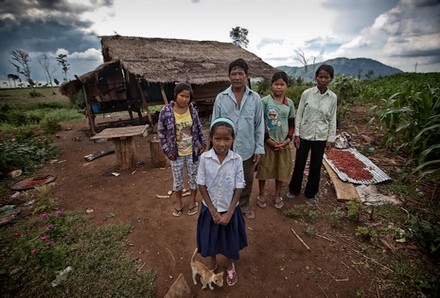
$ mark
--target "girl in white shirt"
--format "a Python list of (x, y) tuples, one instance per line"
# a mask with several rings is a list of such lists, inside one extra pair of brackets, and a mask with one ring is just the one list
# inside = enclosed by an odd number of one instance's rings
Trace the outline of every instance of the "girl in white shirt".
[(239, 206), (240, 195), (245, 185), (243, 172), (242, 157), (231, 150), (235, 134), (235, 126), (229, 118), (217, 118), (211, 123), (210, 132), (210, 138), (213, 148), (201, 155), (197, 178), (197, 182), (203, 201), (197, 225), (197, 242), (198, 250), (203, 257), (210, 257), (210, 269), (214, 271), (217, 269), (217, 262), (216, 255), (221, 254), (227, 258), (226, 270), (227, 274), (226, 282), (229, 286), (233, 286), (239, 280), (235, 268), (234, 261), (239, 259), (239, 251), (247, 246), (247, 240), (245, 222)]

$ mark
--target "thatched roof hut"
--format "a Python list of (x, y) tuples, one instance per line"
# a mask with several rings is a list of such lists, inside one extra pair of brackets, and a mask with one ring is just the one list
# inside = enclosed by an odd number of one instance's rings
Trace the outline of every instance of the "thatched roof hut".
[(246, 59), (250, 67), (250, 77), (264, 77), (269, 79), (276, 70), (254, 54), (231, 43), (212, 41), (197, 41), (177, 39), (145, 38), (138, 37), (104, 36), (101, 40), (104, 62), (119, 60), (125, 69), (139, 77), (151, 82), (163, 83), (181, 81), (186, 81), (198, 85), (215, 82), (224, 81), (228, 82), (228, 69), (229, 63), (238, 58)]
[(249, 63), (249, 78), (265, 78), (270, 79), (274, 72), (279, 71), (254, 54), (231, 43), (212, 41), (198, 41), (174, 39), (127, 37), (117, 35), (101, 37), (102, 52), (105, 63), (92, 71), (82, 75), (75, 80), (63, 84), (60, 88), (61, 93), (72, 99), (81, 91), (85, 94), (85, 103), (89, 111), (94, 112), (90, 107), (95, 103), (100, 104), (101, 111), (122, 110), (127, 109), (139, 112), (140, 108), (151, 105), (166, 103), (173, 95), (173, 89), (176, 82), (185, 81), (191, 84), (194, 90), (194, 99), (200, 106), (211, 105), (217, 94), (229, 86), (228, 69), (229, 63), (238, 58), (243, 58)]

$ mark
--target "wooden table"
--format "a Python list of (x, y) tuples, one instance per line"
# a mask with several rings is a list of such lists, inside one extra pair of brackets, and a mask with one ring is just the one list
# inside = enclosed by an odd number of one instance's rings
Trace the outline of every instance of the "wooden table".
[(123, 170), (134, 168), (136, 166), (135, 149), (133, 137), (136, 136), (147, 136), (147, 129), (149, 125), (143, 125), (123, 127), (111, 128), (107, 128), (90, 138), (93, 140), (100, 139), (110, 139), (114, 143), (115, 147), (115, 152), (117, 160), (118, 167)]

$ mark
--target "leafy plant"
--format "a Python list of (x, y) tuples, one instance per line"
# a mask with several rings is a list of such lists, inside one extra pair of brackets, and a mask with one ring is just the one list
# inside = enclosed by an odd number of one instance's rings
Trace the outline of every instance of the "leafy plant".
[(23, 140), (21, 142), (17, 142), (17, 140), (11, 139), (4, 142), (0, 148), (0, 171), (6, 173), (12, 170), (19, 169), (26, 173), (31, 173), (42, 166), (43, 162), (51, 159), (57, 155), (57, 148), (47, 136), (39, 136), (31, 139)]
[(295, 205), (284, 212), (284, 213), (287, 217), (296, 218), (303, 218), (305, 221), (310, 222), (314, 222), (316, 219), (318, 215), (317, 211), (313, 210), (313, 207), (309, 205)]
[(316, 235), (316, 229), (312, 226), (307, 225), (304, 230), (304, 231), (307, 235), (312, 236)]
[(359, 236), (365, 240), (370, 241), (376, 234), (374, 230), (369, 228), (365, 226), (360, 226), (356, 228), (356, 235)]
[(410, 236), (418, 242), (423, 247), (428, 250), (429, 253), (435, 255), (440, 255), (440, 225), (432, 223), (426, 220), (421, 220), (414, 217), (409, 221), (408, 226), (411, 232)]
[(361, 207), (362, 206), (360, 201), (358, 200), (351, 200), (346, 203), (347, 209), (347, 215), (348, 219), (355, 221), (358, 221), (360, 217)]
[(402, 151), (409, 155), (411, 161), (415, 162), (417, 166), (412, 172), (419, 174), (420, 178), (430, 177), (432, 180), (440, 177), (440, 103), (440, 88), (427, 85), (421, 90), (414, 90), (410, 89), (403, 93), (395, 93), (387, 99), (384, 99), (385, 107), (380, 113), (380, 121), (386, 126), (386, 134), (383, 141), (387, 148), (393, 148), (397, 151)]
[(339, 208), (335, 208), (330, 215), (331, 215), (331, 226), (335, 228), (336, 228), (340, 227), (341, 223), (341, 221), (344, 217), (345, 216), (345, 212)]

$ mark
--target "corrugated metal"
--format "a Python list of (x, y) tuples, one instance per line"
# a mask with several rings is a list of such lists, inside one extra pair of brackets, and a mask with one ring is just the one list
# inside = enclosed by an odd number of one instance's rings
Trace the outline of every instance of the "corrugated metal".
[[(333, 164), (331, 160), (327, 158), (326, 154), (324, 154), (324, 158), (331, 167), (337, 174), (341, 180), (349, 182), (356, 184), (366, 184), (364, 185), (374, 184), (386, 181), (392, 179), (388, 175), (377, 166), (369, 159), (365, 156), (360, 153), (354, 148), (347, 149), (343, 149), (342, 151), (348, 151), (352, 153), (356, 158), (364, 163), (365, 169), (369, 171), (374, 177), (370, 180), (356, 180), (351, 178), (347, 176), (347, 174), (341, 171)], [(338, 150), (337, 148), (332, 150)]]

